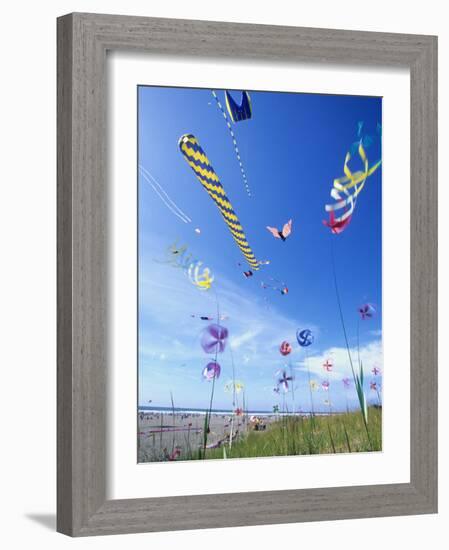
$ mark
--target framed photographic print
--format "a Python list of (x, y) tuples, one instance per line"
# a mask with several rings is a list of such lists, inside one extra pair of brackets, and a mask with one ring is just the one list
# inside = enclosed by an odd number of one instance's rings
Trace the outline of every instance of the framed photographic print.
[(436, 159), (436, 37), (70, 13), (58, 22), (58, 531), (74, 536), (307, 521), (435, 512), (437, 504), (436, 377)]

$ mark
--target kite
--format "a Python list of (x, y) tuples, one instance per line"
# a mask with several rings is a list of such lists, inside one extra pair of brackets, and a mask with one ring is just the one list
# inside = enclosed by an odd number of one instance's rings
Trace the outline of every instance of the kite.
[(188, 275), (189, 279), (195, 286), (201, 290), (207, 290), (211, 288), (214, 278), (211, 274), (209, 268), (204, 268), (200, 274), (200, 268), (203, 262), (198, 262), (194, 264), (190, 264), (188, 271)]
[(282, 230), (278, 230), (278, 229), (274, 227), (266, 226), (267, 230), (276, 238), (283, 240), (281, 241), (286, 241), (287, 237), (291, 234), (292, 228), (292, 219), (291, 219), (283, 226)]
[[(240, 169), (240, 170), (247, 194), (251, 198), (251, 190), (250, 190), (245, 170), (243, 165), (239, 148), (237, 142), (235, 134), (232, 128), (231, 124), (225, 111), (215, 91), (216, 90), (212, 90), (212, 94), (216, 102), (218, 108), (222, 114), (224, 118), (229, 132), (233, 143), (234, 150)], [(235, 123), (237, 120), (234, 120), (230, 112), (232, 121)], [(238, 120), (246, 120), (243, 118), (239, 118)], [(232, 101), (234, 100), (229, 96)]]
[(380, 370), (378, 367), (373, 367), (372, 372), (373, 375), (375, 376), (379, 375), (381, 371)]
[(358, 311), (362, 320), (364, 320), (372, 318), (376, 312), (376, 311), (375, 307), (371, 304), (370, 303), (366, 303), (359, 307)]
[(242, 91), (241, 98), (241, 102), (239, 106), (226, 89), (225, 91), (225, 98), (227, 110), (230, 117), (233, 123), (246, 120), (251, 118), (252, 116), (251, 100), (248, 91)]
[(322, 387), (324, 391), (329, 391), (330, 384), (329, 381), (323, 381), (322, 383)]
[[(350, 222), (356, 205), (357, 197), (364, 188), (367, 178), (373, 174), (380, 166), (381, 160), (377, 161), (374, 165), (370, 167), (363, 143), (363, 139), (359, 140), (357, 150), (363, 165), (364, 169), (353, 173), (350, 169), (348, 165), (352, 157), (351, 150), (346, 153), (343, 170), (344, 176), (334, 179), (331, 197), (337, 202), (325, 205), (325, 209), (329, 214), (329, 220), (323, 220), (323, 224), (331, 229), (331, 233), (338, 234), (343, 232)], [(335, 216), (337, 211), (342, 211), (339, 216)]]
[(317, 391), (319, 387), (319, 385), (315, 380), (311, 380), (309, 384), (312, 391)]
[(293, 377), (291, 376), (287, 376), (287, 374), (285, 370), (283, 370), (281, 374), (282, 374), (281, 377), (278, 381), (278, 385), (280, 385), (284, 390), (284, 392), (288, 392), (289, 388), (288, 382), (292, 382), (293, 381)]
[(261, 287), (264, 289), (268, 289), (268, 288), (272, 289), (281, 293), (281, 295), (285, 295), (288, 294), (289, 290), (285, 283), (271, 277), (269, 279), (270, 283), (267, 283), (263, 281), (261, 283)]
[(211, 324), (203, 330), (203, 333), (201, 339), (201, 345), (205, 353), (222, 353), (226, 347), (226, 343), (228, 336), (228, 330), (224, 327), (220, 325), (216, 324)]
[(203, 368), (202, 374), (203, 378), (209, 381), (214, 380), (212, 379), (217, 379), (220, 377), (221, 369), (220, 365), (217, 362), (213, 361), (209, 363), (208, 363), (204, 369)]
[(333, 367), (333, 364), (328, 358), (323, 365), (322, 365), (325, 371), (326, 370), (327, 372), (331, 372)]
[[(213, 321), (215, 318), (215, 316), (211, 315), (201, 315), (191, 314), (191, 317), (194, 318), (199, 318), (200, 320), (207, 321)], [(219, 318), (220, 321), (223, 321), (228, 319), (228, 316), (226, 315), (220, 315)]]
[(377, 383), (374, 381), (373, 380), (370, 384), (370, 389), (374, 391), (377, 391), (378, 387), (377, 388)]
[(342, 381), (343, 385), (345, 389), (349, 389), (351, 384), (351, 380), (348, 378), (343, 378)]
[(173, 267), (181, 268), (185, 271), (191, 283), (201, 290), (208, 290), (211, 288), (214, 278), (209, 268), (205, 267), (200, 271), (203, 262), (197, 260), (191, 255), (193, 254), (187, 252), (188, 248), (187, 245), (177, 246), (176, 242), (168, 247), (169, 260), (162, 263), (167, 263)]
[(290, 354), (292, 350), (292, 347), (289, 342), (285, 341), (283, 341), (280, 346), (279, 350), (282, 355), (285, 356)]
[(296, 335), (298, 343), (301, 347), (307, 347), (311, 345), (314, 341), (314, 337), (310, 329), (306, 329), (300, 330), (298, 328)]
[(273, 408), (273, 413), (277, 414), (278, 412), (279, 414), (280, 408), (279, 410), (279, 405), (274, 405)]
[(238, 380), (233, 381), (231, 380), (226, 383), (224, 387), (224, 391), (228, 393), (234, 392), (238, 394), (239, 393), (244, 389), (244, 383)]
[(193, 318), (197, 317), (201, 320), (207, 321), (211, 321), (214, 320), (214, 317), (210, 316), (202, 315), (198, 316), (194, 314), (191, 314), (192, 319)]
[[(374, 141), (374, 136), (366, 134), (363, 136), (362, 131), (364, 125), (364, 121), (359, 121), (358, 124), (357, 136), (359, 139), (352, 144), (350, 150), (353, 155), (356, 152), (361, 141), (365, 149), (369, 147)], [(381, 131), (382, 129), (380, 124), (378, 122), (376, 130), (380, 137)]]
[(186, 224), (192, 221), (189, 216), (182, 211), (174, 202), (169, 196), (158, 182), (144, 166), (139, 165), (140, 172), (143, 177), (149, 184), (171, 212)]
[(236, 243), (246, 260), (252, 270), (258, 270), (260, 265), (248, 243), (243, 229), (219, 179), (204, 151), (199, 144), (198, 140), (191, 134), (184, 134), (179, 140), (179, 148), (185, 159), (192, 169), (196, 176), (216, 205), (229, 229)]

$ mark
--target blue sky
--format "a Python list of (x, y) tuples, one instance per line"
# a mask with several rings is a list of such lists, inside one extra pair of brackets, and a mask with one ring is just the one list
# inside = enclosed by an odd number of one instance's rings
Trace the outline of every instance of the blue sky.
[[(176, 407), (207, 407), (211, 384), (201, 380), (201, 371), (210, 359), (200, 347), (201, 330), (208, 324), (190, 315), (212, 315), (216, 309), (214, 292), (197, 290), (184, 271), (164, 263), (170, 244), (187, 245), (193, 257), (209, 267), (215, 278), (213, 285), (230, 335), (229, 344), (233, 352), (237, 379), (244, 381), (246, 399), (251, 409), (270, 410), (274, 404), (283, 402), (271, 391), (276, 382), (275, 372), (290, 363), (295, 375), (295, 406), (309, 411), (310, 403), (304, 352), (296, 343), (296, 328), (312, 328), (316, 340), (308, 350), (311, 376), (320, 384), (327, 376), (321, 365), (329, 356), (335, 365), (330, 377), (333, 408), (344, 409), (347, 396), (351, 406), (357, 402), (354, 390), (343, 392), (341, 379), (350, 373), (332, 278), (330, 244), (333, 239), (342, 303), (351, 345), (356, 356), (357, 307), (366, 301), (377, 305), (376, 318), (360, 323), (360, 349), (365, 368), (368, 373), (375, 364), (382, 368), (381, 315), (381, 169), (370, 177), (361, 193), (351, 223), (343, 233), (334, 237), (322, 223), (334, 178), (342, 176), (345, 153), (357, 137), (357, 123), (363, 120), (365, 133), (376, 134), (376, 125), (382, 121), (381, 98), (265, 92), (251, 92), (253, 118), (233, 125), (253, 197), (247, 197), (229, 132), (209, 90), (142, 86), (138, 88), (139, 108), (139, 164), (145, 167), (192, 222), (184, 223), (167, 208), (145, 179), (139, 175), (139, 403), (168, 406), (172, 391)], [(194, 134), (207, 154), (224, 187), (257, 258), (271, 260), (248, 280), (241, 273), (247, 266), (211, 198), (207, 194), (178, 150), (178, 138), (185, 133)], [(224, 384), (232, 378), (231, 355), (229, 349), (219, 356), (222, 372), (216, 386), (214, 406), (227, 409), (231, 404), (230, 395), (223, 391)], [(285, 242), (272, 238), (265, 225), (281, 227), (289, 219), (293, 218), (293, 233)], [(270, 276), (285, 282), (290, 292), (286, 296), (261, 286)], [(371, 163), (381, 158), (379, 139), (366, 150)], [(285, 360), (278, 351), (282, 340), (290, 341), (294, 352)], [(314, 393), (315, 409), (326, 410), (324, 391)], [(371, 402), (378, 398), (367, 389)], [(223, 103), (223, 91), (216, 91)], [(291, 395), (285, 396), (291, 409)], [(355, 160), (353, 169), (361, 169)]]

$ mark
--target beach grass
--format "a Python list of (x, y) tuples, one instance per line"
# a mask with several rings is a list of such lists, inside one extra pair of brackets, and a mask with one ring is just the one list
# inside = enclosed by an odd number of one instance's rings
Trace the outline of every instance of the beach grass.
[[(382, 412), (380, 408), (370, 407), (368, 411), (368, 427), (370, 432), (371, 444), (368, 439), (363, 420), (360, 412), (352, 412), (345, 414), (335, 414), (328, 417), (322, 416), (316, 416), (312, 419), (299, 416), (284, 417), (271, 424), (266, 431), (250, 431), (234, 442), (231, 449), (226, 449), (226, 458), (242, 458), (320, 454), (378, 451), (382, 450)], [(223, 450), (219, 448), (208, 450), (205, 458), (210, 459), (223, 458)]]

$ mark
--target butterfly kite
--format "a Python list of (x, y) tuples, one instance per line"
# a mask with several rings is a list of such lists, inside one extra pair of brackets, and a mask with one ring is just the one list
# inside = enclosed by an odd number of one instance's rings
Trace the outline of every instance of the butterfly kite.
[(288, 236), (289, 237), (292, 231), (292, 219), (291, 219), (283, 226), (282, 230), (280, 230), (274, 227), (268, 226), (266, 226), (267, 229), (275, 238), (280, 239), (285, 242)]

